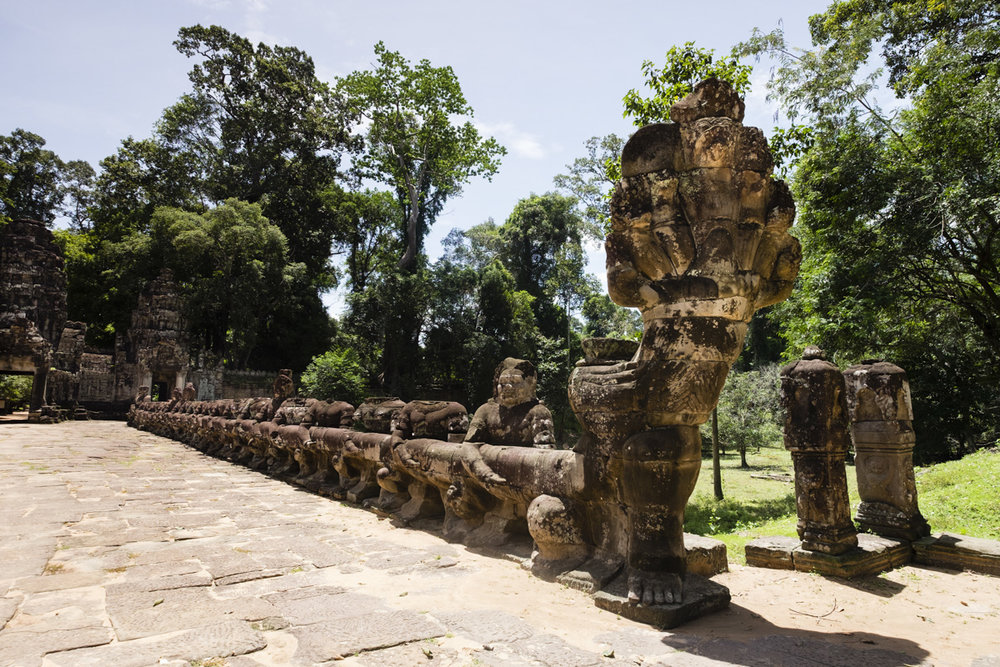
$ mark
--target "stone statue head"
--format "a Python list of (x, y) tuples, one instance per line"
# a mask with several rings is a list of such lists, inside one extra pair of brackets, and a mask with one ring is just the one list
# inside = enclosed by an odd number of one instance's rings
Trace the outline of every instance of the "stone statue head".
[(273, 385), (272, 396), (274, 400), (278, 403), (293, 396), (295, 392), (292, 377), (292, 371), (289, 369), (281, 369)]
[(497, 403), (508, 408), (529, 402), (536, 398), (537, 373), (534, 366), (530, 361), (508, 357), (496, 369), (494, 377), (494, 397)]

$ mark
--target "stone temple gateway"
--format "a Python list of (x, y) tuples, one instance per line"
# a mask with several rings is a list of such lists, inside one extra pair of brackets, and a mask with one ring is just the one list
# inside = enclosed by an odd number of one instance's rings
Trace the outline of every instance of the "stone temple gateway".
[(28, 220), (18, 220), (7, 223), (0, 232), (0, 287), (2, 294), (0, 305), (0, 373), (32, 374), (34, 380), (30, 408), (37, 411), (44, 402), (48, 372), (66, 320), (66, 291), (62, 257), (49, 232), (42, 223)]
[(128, 330), (117, 334), (113, 350), (92, 349), (85, 344), (87, 324), (67, 320), (66, 278), (63, 269), (63, 258), (51, 232), (41, 222), (21, 219), (0, 226), (0, 373), (29, 375), (33, 377), (30, 417), (48, 420), (94, 414), (123, 418), (137, 395), (152, 394), (165, 401), (192, 381), (198, 386), (197, 398), (210, 399), (221, 393), (230, 396), (254, 396), (266, 390), (272, 374), (258, 371), (229, 372), (205, 354), (193, 356), (182, 314), (182, 303), (171, 273), (166, 269), (140, 294)]
[(755, 311), (788, 297), (801, 259), (799, 243), (788, 234), (795, 208), (785, 184), (771, 177), (773, 163), (761, 130), (742, 126), (744, 104), (728, 84), (708, 79), (671, 109), (672, 122), (639, 129), (623, 149), (621, 179), (612, 199), (612, 230), (606, 241), (609, 291), (615, 302), (641, 310), (645, 329), (639, 347), (620, 341), (591, 341), (570, 379), (569, 396), (585, 433), (574, 451), (551, 450), (551, 417), (534, 396), (535, 369), (527, 362), (508, 358), (496, 371), (494, 397), (469, 420), (463, 407), (381, 398), (354, 409), (341, 403), (289, 398), (287, 377), (276, 383), (270, 400), (137, 402), (130, 417), (133, 425), (185, 441), (206, 452), (277, 474), (318, 492), (367, 504), (409, 523), (441, 519), (445, 536), (471, 545), (498, 546), (532, 539), (532, 571), (594, 593), (597, 605), (641, 621), (669, 627), (728, 605), (729, 590), (689, 572), (683, 527), (684, 510), (701, 468), (699, 426), (711, 413)]

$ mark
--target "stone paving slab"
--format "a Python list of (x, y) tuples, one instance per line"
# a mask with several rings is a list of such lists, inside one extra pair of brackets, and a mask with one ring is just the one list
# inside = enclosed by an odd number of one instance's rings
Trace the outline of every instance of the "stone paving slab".
[(55, 667), (108, 667), (144, 667), (157, 664), (164, 660), (179, 660), (189, 664), (208, 656), (223, 658), (258, 651), (266, 647), (267, 641), (262, 633), (255, 630), (248, 623), (240, 621), (227, 621), (162, 637), (119, 642), (100, 647), (52, 653), (46, 656), (46, 662)]
[[(597, 665), (619, 667), (630, 665), (805, 664), (842, 665), (919, 664), (927, 653), (843, 645), (836, 635), (819, 632), (792, 635), (773, 625), (765, 637), (730, 636), (680, 628), (670, 633), (629, 621), (595, 607), (591, 596), (531, 577), (516, 562), (484, 556), (444, 541), (437, 534), (403, 528), (362, 509), (308, 493), (241, 467), (207, 457), (185, 445), (109, 422), (70, 422), (51, 426), (0, 423), (0, 665), (55, 667), (97, 665), (128, 666), (213, 664), (240, 667), (267, 665), (464, 665)], [(976, 667), (996, 665), (995, 651), (984, 649)], [(731, 608), (726, 618), (748, 619)]]
[(300, 642), (294, 658), (301, 663), (310, 664), (326, 662), (368, 651), (431, 639), (445, 634), (444, 629), (423, 615), (409, 611), (378, 610), (361, 615), (294, 628), (292, 632)]

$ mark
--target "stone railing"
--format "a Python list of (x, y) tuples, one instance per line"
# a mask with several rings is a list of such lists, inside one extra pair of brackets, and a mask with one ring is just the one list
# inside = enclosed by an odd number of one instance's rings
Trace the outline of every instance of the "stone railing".
[[(274, 407), (270, 398), (240, 400), (137, 402), (129, 414), (129, 425), (186, 443), (207, 454), (247, 466), (287, 480), (315, 492), (392, 513), (407, 522), (425, 518), (443, 518), (445, 536), (479, 546), (498, 546), (531, 534), (542, 550), (551, 542), (537, 525), (532, 529), (530, 506), (538, 497), (553, 494), (572, 503), (594, 495), (592, 490), (585, 491), (585, 469), (581, 455), (571, 451), (462, 442), (468, 423), (466, 408), (454, 403), (415, 401), (409, 404), (390, 398), (377, 399), (359, 408), (356, 429), (352, 405), (291, 398)], [(412, 413), (412, 406), (429, 406), (447, 414), (414, 424), (409, 418), (403, 426), (400, 417)], [(559, 541), (565, 544), (582, 544), (584, 537), (564, 535)], [(561, 550), (548, 555), (563, 556)]]

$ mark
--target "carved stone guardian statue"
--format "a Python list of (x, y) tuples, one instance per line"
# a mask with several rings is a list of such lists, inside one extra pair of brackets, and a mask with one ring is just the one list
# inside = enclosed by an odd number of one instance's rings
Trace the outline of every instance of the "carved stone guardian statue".
[(741, 350), (749, 320), (757, 309), (785, 299), (791, 290), (801, 258), (799, 243), (786, 232), (794, 219), (794, 206), (785, 184), (771, 178), (772, 160), (761, 130), (742, 126), (744, 104), (729, 84), (711, 78), (698, 84), (692, 93), (671, 108), (671, 123), (643, 126), (627, 143), (622, 154), (622, 175), (611, 200), (611, 231), (606, 240), (609, 295), (617, 304), (640, 309), (645, 324), (641, 344), (632, 360), (578, 366), (570, 384), (572, 406), (586, 429), (584, 447), (596, 471), (609, 479), (611, 491), (624, 507), (628, 599), (635, 605), (679, 604), (683, 601), (686, 566), (683, 532), (684, 509), (700, 469), (699, 427), (713, 410), (728, 372)]

